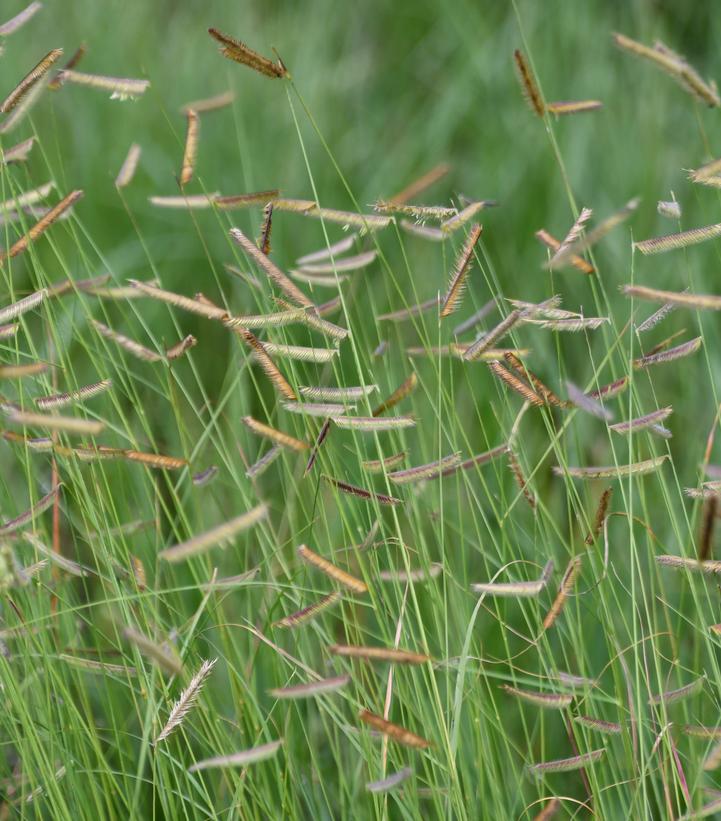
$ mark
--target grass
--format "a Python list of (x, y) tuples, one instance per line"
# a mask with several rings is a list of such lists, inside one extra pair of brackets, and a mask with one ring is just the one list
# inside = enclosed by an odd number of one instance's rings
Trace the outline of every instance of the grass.
[[(379, 258), (340, 288), (341, 307), (330, 319), (353, 332), (329, 365), (276, 359), (290, 385), (379, 385), (357, 408), (363, 416), (414, 373), (417, 388), (388, 414), (414, 414), (417, 427), (381, 433), (333, 429), (306, 477), (306, 455), (288, 449), (256, 480), (245, 473), (270, 447), (241, 423), (249, 415), (310, 443), (323, 422), (287, 412), (240, 337), (216, 323), (148, 299), (105, 300), (76, 289), (21, 316), (18, 336), (0, 341), (0, 365), (52, 362), (45, 374), (1, 381), (2, 398), (35, 411), (34, 398), (112, 378), (113, 389), (59, 412), (106, 423), (96, 444), (184, 458), (189, 466), (167, 472), (126, 461), (90, 461), (0, 440), (0, 523), (20, 515), (61, 481), (60, 501), (5, 543), (0, 659), (3, 817), (259, 818), (534, 818), (554, 795), (562, 798), (558, 817), (678, 817), (711, 800), (720, 780), (702, 765), (714, 741), (682, 733), (683, 725), (718, 726), (718, 591), (712, 576), (658, 567), (656, 555), (696, 556), (704, 504), (682, 494), (699, 483), (704, 461), (721, 462), (713, 437), (719, 421), (719, 326), (714, 312), (678, 309), (647, 335), (633, 330), (655, 307), (618, 293), (624, 283), (717, 294), (718, 240), (648, 258), (633, 252), (632, 241), (718, 222), (718, 191), (690, 183), (685, 172), (719, 155), (714, 128), (719, 111), (700, 106), (668, 77), (612, 47), (611, 31), (651, 44), (657, 37), (686, 55), (703, 76), (715, 75), (719, 21), (675, 4), (535, 4), (360, 4), (344, 9), (323, 0), (269, 14), (258, 4), (238, 15), (231, 4), (128, 4), (75, 0), (68, 9), (50, 5), (4, 44), (4, 94), (52, 47), (90, 46), (78, 70), (151, 79), (146, 95), (121, 104), (94, 90), (69, 85), (47, 94), (2, 148), (37, 134), (29, 163), (1, 167), (2, 200), (53, 179), (53, 203), (78, 187), (86, 192), (72, 214), (0, 271), (0, 307), (56, 283), (110, 273), (112, 285), (157, 278), (165, 289), (190, 296), (200, 291), (235, 315), (276, 311), (269, 285), (228, 237), (232, 225), (257, 238), (263, 211), (161, 211), (147, 197), (176, 194), (185, 134), (181, 104), (232, 88), (233, 107), (201, 116), (199, 157), (190, 192), (240, 193), (272, 188), (334, 208), (365, 212), (441, 161), (451, 162), (450, 175), (418, 200), (447, 205), (461, 195), (500, 202), (480, 215), (484, 229), (459, 313), (443, 320), (433, 311), (400, 323), (375, 318), (442, 294), (465, 232), (434, 245), (391, 226), (363, 241)], [(510, 310), (506, 298), (540, 301), (561, 293), (564, 308), (611, 319), (598, 330), (569, 335), (520, 324), (502, 344), (531, 349), (526, 366), (564, 398), (566, 379), (588, 390), (628, 375), (629, 389), (606, 403), (620, 422), (672, 404), (671, 441), (645, 431), (622, 436), (578, 409), (529, 408), (482, 364), (439, 355), (455, 324), (494, 298), (499, 308), (483, 321), (488, 331)], [(639, 195), (640, 209), (589, 253), (598, 274), (544, 270), (545, 252), (533, 235), (542, 226), (562, 239), (583, 205), (594, 209), (593, 224)], [(512, 436), (518, 464), (537, 505), (532, 509), (504, 457), (442, 479), (403, 487), (363, 471), (359, 462), (408, 450), (407, 465), (424, 465), (459, 450), (464, 458), (498, 447)], [(276, 212), (271, 256), (285, 272), (297, 257), (344, 237), (339, 225)], [(548, 99), (601, 99), (600, 112), (539, 121), (524, 103), (513, 71), (512, 50), (524, 50)], [(293, 79), (271, 81), (220, 57), (207, 26), (230, 32), (266, 54), (276, 45)], [(239, 516), (264, 502), (268, 518), (201, 555), (173, 565), (159, 553)], [(97, 334), (93, 318), (160, 353), (190, 333), (198, 345), (175, 362), (140, 362)], [(650, 475), (588, 481), (553, 475), (552, 466), (627, 465), (661, 455), (670, 458)], [(432, 657), (420, 666), (371, 663), (332, 655), (333, 644), (399, 647)], [(689, 359), (636, 371), (630, 361), (680, 330), (676, 344), (700, 334), (703, 347)], [(472, 583), (536, 580), (550, 558), (555, 572), (537, 598), (497, 598), (471, 592)], [(367, 584), (368, 594), (352, 595), (296, 555), (302, 543)], [(154, 745), (179, 697), (205, 662), (218, 658), (189, 712), (169, 737)], [(382, 739), (357, 717), (367, 709), (432, 742), (425, 751)], [(284, 740), (275, 756), (251, 765), (188, 772), (193, 764), (277, 741)], [(42, 559), (24, 533), (93, 571), (79, 578), (54, 562), (24, 584), (18, 568)], [(347, 687), (306, 700), (281, 700), (267, 691), (347, 673)], [(577, 584), (552, 628), (541, 630), (567, 565), (583, 556)], [(533, 774), (528, 766), (604, 749), (604, 756), (580, 770)], [(345, 595), (311, 620), (291, 630), (274, 624), (339, 588)], [(318, 332), (294, 324), (257, 335), (277, 343), (326, 345)], [(322, 474), (403, 499), (396, 508), (342, 494)], [(144, 151), (130, 187), (118, 192), (112, 182), (133, 141)], [(605, 532), (585, 546), (601, 493), (614, 486)], [(502, 687), (575, 697), (569, 707), (547, 709)], [(390, 793), (370, 793), (364, 785), (409, 767), (414, 775)], [(443, 572), (423, 582), (381, 581), (383, 571), (429, 571), (436, 562)], [(621, 734), (604, 735), (571, 719), (578, 714), (622, 724)], [(672, 190), (684, 209), (676, 223), (655, 213)], [(224, 262), (259, 275), (261, 290), (226, 272)], [(25, 216), (4, 228), (7, 247), (33, 223)], [(706, 676), (685, 698), (653, 700)], [(203, 487), (190, 478), (213, 464), (219, 474)], [(152, 639), (150, 651), (127, 639), (129, 627)], [(206, 588), (216, 578), (247, 574), (229, 587)], [(301, 286), (318, 303), (335, 293)], [(84, 439), (60, 433), (56, 442), (72, 448)], [(573, 688), (559, 672), (594, 680)]]

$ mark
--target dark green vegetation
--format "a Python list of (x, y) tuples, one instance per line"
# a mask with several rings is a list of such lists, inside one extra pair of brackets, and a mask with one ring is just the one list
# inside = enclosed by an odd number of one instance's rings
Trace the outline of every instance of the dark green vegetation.
[[(656, 566), (657, 554), (696, 557), (704, 503), (684, 497), (682, 488), (699, 486), (709, 436), (717, 426), (720, 328), (717, 312), (680, 309), (642, 337), (632, 329), (658, 306), (629, 299), (617, 291), (625, 283), (719, 295), (719, 240), (649, 258), (633, 253), (631, 241), (721, 221), (717, 189), (691, 184), (685, 171), (718, 156), (719, 109), (702, 106), (659, 70), (612, 46), (613, 30), (648, 44), (658, 38), (687, 57), (703, 76), (720, 77), (717, 54), (721, 23), (712, 3), (370, 3), (240, 4), (73, 2), (51, 3), (4, 44), (2, 96), (51, 48), (89, 45), (79, 71), (150, 79), (151, 87), (137, 102), (114, 102), (102, 91), (71, 85), (44, 94), (28, 120), (1, 141), (4, 149), (36, 132), (38, 140), (27, 163), (2, 168), (2, 200), (54, 179), (53, 203), (76, 188), (86, 192), (71, 216), (0, 270), (0, 308), (54, 282), (112, 274), (112, 285), (157, 278), (164, 288), (190, 297), (199, 291), (237, 315), (277, 311), (268, 283), (228, 238), (231, 225), (257, 238), (263, 211), (160, 210), (147, 197), (176, 194), (186, 128), (180, 105), (232, 88), (234, 106), (202, 116), (196, 177), (187, 191), (235, 194), (271, 188), (333, 208), (363, 211), (444, 160), (452, 171), (418, 201), (447, 205), (463, 196), (500, 202), (479, 214), (484, 230), (459, 313), (439, 321), (436, 311), (399, 324), (374, 318), (443, 293), (464, 231), (437, 245), (389, 227), (363, 242), (380, 257), (342, 286), (343, 306), (328, 319), (353, 331), (330, 366), (276, 359), (292, 386), (377, 384), (380, 391), (357, 405), (364, 415), (415, 371), (417, 389), (389, 414), (415, 414), (416, 428), (378, 433), (332, 430), (310, 475), (302, 477), (307, 455), (288, 450), (255, 482), (244, 473), (270, 446), (241, 424), (247, 414), (312, 443), (322, 422), (288, 413), (241, 338), (216, 323), (147, 299), (110, 301), (74, 291), (23, 316), (17, 337), (0, 340), (0, 366), (51, 360), (57, 366), (41, 375), (0, 381), (2, 398), (36, 411), (33, 398), (111, 378), (113, 390), (61, 413), (107, 422), (95, 444), (188, 458), (191, 467), (168, 472), (125, 461), (89, 461), (58, 452), (59, 528), (54, 535), (52, 507), (6, 542), (3, 555), (26, 566), (39, 559), (25, 532), (95, 571), (82, 578), (46, 566), (25, 586), (10, 578), (2, 597), (2, 781), (4, 817), (325, 818), (533, 818), (551, 796), (566, 796), (558, 817), (674, 817), (707, 803), (720, 780), (702, 765), (714, 741), (683, 734), (683, 725), (716, 727), (719, 713), (718, 588), (712, 577)], [(453, 340), (452, 327), (494, 297), (499, 307), (484, 322), (488, 331), (510, 310), (506, 298), (537, 302), (560, 293), (564, 308), (611, 319), (598, 330), (569, 334), (521, 324), (501, 343), (529, 349), (526, 365), (564, 399), (567, 379), (588, 390), (629, 375), (630, 389), (606, 403), (619, 422), (672, 404), (671, 439), (611, 433), (604, 422), (574, 409), (531, 408), (521, 417), (513, 449), (539, 505), (531, 510), (504, 458), (436, 481), (402, 487), (362, 471), (359, 461), (409, 450), (407, 465), (419, 465), (460, 450), (464, 459), (507, 442), (523, 404), (485, 365), (432, 352)], [(540, 227), (562, 239), (583, 205), (594, 209), (591, 227), (636, 195), (642, 198), (635, 215), (592, 249), (597, 275), (545, 270), (546, 252), (533, 235)], [(52, 455), (0, 440), (0, 524), (24, 512), (52, 488)], [(286, 272), (298, 257), (345, 236), (340, 226), (277, 211), (270, 256)], [(521, 97), (511, 56), (520, 47), (531, 60), (547, 100), (599, 98), (602, 110), (557, 120), (536, 118)], [(271, 508), (267, 519), (225, 545), (176, 565), (157, 559), (160, 551), (240, 515), (262, 501)], [(221, 57), (206, 30), (215, 25), (268, 55), (277, 47), (293, 81), (267, 79)], [(93, 318), (159, 352), (191, 333), (199, 344), (172, 364), (140, 362), (97, 335)], [(551, 473), (552, 466), (626, 465), (668, 453), (671, 458), (651, 475), (585, 482)], [(419, 666), (389, 665), (334, 657), (327, 648), (334, 643), (406, 648), (434, 658)], [(419, 751), (376, 737), (356, 718), (362, 708), (382, 715), (390, 680), (390, 719), (434, 744)], [(205, 660), (218, 657), (195, 706), (171, 737), (153, 746), (177, 697)], [(471, 583), (534, 580), (550, 558), (556, 566), (547, 588), (534, 598), (479, 598)], [(638, 371), (629, 362), (681, 330), (674, 344), (702, 335), (704, 347), (688, 359)], [(187, 773), (193, 762), (240, 751), (283, 738), (276, 757), (250, 766)], [(302, 701), (280, 701), (267, 690), (345, 672), (352, 682), (341, 691)], [(355, 596), (296, 557), (301, 542), (366, 582), (370, 592)], [(183, 672), (173, 676), (123, 636), (127, 625), (176, 650)], [(574, 595), (546, 634), (541, 627), (569, 560), (583, 555)], [(606, 748), (606, 754), (583, 770), (535, 777), (526, 766)], [(322, 473), (404, 499), (392, 509), (340, 493), (320, 479)], [(337, 588), (343, 600), (294, 630), (272, 625)], [(318, 332), (294, 325), (257, 334), (283, 344), (324, 346)], [(614, 485), (606, 536), (584, 545), (601, 492)], [(574, 695), (571, 705), (546, 709), (500, 688), (504, 684), (528, 691)], [(114, 179), (132, 141), (144, 150), (135, 179), (120, 195)], [(428, 569), (441, 562), (442, 574), (417, 584), (380, 581), (380, 571)], [(367, 793), (365, 784), (410, 765), (414, 776), (386, 796)], [(622, 724), (622, 733), (609, 736), (570, 720), (579, 714)], [(684, 210), (680, 224), (655, 212), (672, 190)], [(258, 570), (233, 588), (205, 590), (216, 568), (220, 578)], [(703, 685), (675, 701), (653, 698), (704, 676)], [(226, 272), (224, 262), (259, 275), (261, 291)], [(190, 476), (214, 464), (220, 469), (212, 484), (196, 486)], [(594, 679), (596, 686), (573, 689), (558, 672)], [(8, 247), (34, 220), (5, 227)], [(146, 568), (146, 586), (130, 573), (135, 556)], [(120, 668), (82, 669), (72, 657)], [(59, 434), (61, 447), (91, 440)], [(303, 289), (319, 303), (335, 293)], [(357, 551), (377, 521), (371, 549)], [(382, 338), (390, 343), (384, 357), (372, 357)], [(118, 530), (133, 521), (149, 525), (132, 533)]]

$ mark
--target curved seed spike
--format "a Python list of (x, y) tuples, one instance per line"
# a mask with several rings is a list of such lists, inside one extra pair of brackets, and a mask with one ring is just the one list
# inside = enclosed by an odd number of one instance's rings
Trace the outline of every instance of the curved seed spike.
[(531, 108), (538, 117), (543, 117), (545, 110), (545, 105), (540, 91), (535, 78), (523, 54), (520, 50), (516, 49), (513, 55), (517, 72), (524, 96)]
[(187, 121), (186, 139), (182, 164), (181, 172), (179, 180), (181, 187), (186, 185), (192, 180), (197, 156), (198, 141), (199, 135), (199, 118), (197, 112), (192, 109), (187, 109), (186, 113)]
[(158, 557), (169, 562), (178, 562), (203, 553), (218, 544), (233, 538), (239, 533), (253, 526), (267, 517), (269, 508), (263, 503), (244, 513), (186, 541), (160, 551)]
[(230, 228), (231, 237), (269, 278), (296, 304), (306, 308), (315, 309), (315, 305), (292, 281), (288, 276), (284, 273), (249, 239), (237, 228)]
[(475, 248), (482, 234), (482, 225), (474, 224), (463, 246), (456, 259), (446, 295), (443, 301), (440, 313), (441, 318), (446, 317), (453, 313), (459, 306), (471, 266)]
[(50, 51), (23, 79), (0, 105), (0, 113), (8, 113), (13, 110), (35, 85), (43, 78), (62, 55), (64, 50), (61, 48), (57, 48)]
[(425, 749), (432, 746), (431, 742), (413, 733), (401, 726), (393, 723), (367, 710), (363, 709), (359, 713), (360, 720), (402, 745), (419, 749)]
[(305, 545), (300, 545), (297, 550), (298, 554), (302, 559), (316, 567), (324, 574), (348, 588), (354, 592), (361, 594), (367, 592), (368, 588), (364, 582), (349, 574), (339, 568), (313, 551)]

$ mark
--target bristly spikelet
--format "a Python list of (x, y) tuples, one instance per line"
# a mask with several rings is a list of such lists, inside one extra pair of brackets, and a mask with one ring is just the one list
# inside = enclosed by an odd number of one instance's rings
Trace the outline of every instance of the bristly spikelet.
[(408, 455), (408, 451), (403, 451), (384, 458), (375, 460), (365, 460), (361, 462), (361, 467), (365, 470), (371, 473), (378, 473), (386, 471), (396, 466), (404, 461)]
[(282, 407), (288, 411), (300, 415), (325, 418), (339, 416), (350, 410), (355, 410), (355, 405), (332, 403), (292, 402), (283, 402)]
[(543, 320), (525, 319), (525, 322), (536, 325), (541, 328), (557, 331), (570, 332), (578, 332), (586, 330), (595, 330), (605, 323), (610, 323), (609, 317), (576, 317), (565, 319), (547, 319)]
[(149, 349), (129, 338), (117, 332), (96, 320), (91, 319), (92, 325), (99, 334), (113, 342), (139, 359), (150, 362), (156, 362), (162, 360), (162, 356), (156, 352)]
[(0, 25), (0, 37), (6, 37), (12, 34), (19, 29), (33, 17), (42, 7), (40, 0), (34, 0), (29, 5), (9, 20)]
[(328, 402), (338, 402), (358, 400), (368, 396), (378, 389), (376, 384), (364, 386), (336, 387), (314, 386), (300, 387), (299, 391), (302, 396), (310, 399)]
[(63, 48), (57, 48), (50, 51), (23, 79), (17, 86), (0, 105), (0, 113), (8, 113), (13, 110), (28, 93), (48, 72), (58, 59), (63, 55)]
[(567, 758), (528, 765), (527, 770), (532, 774), (542, 778), (547, 773), (567, 772), (583, 768), (600, 760), (606, 752), (605, 748), (601, 748), (588, 753)]
[(332, 654), (344, 657), (375, 661), (415, 665), (420, 665), (431, 661), (430, 657), (424, 654), (404, 649), (372, 646), (348, 645), (331, 645), (328, 649)]
[[(317, 206), (315, 202), (311, 201), (313, 206), (297, 211), (307, 217), (316, 218), (326, 221), (341, 224), (345, 228), (352, 226), (358, 229), (360, 236), (368, 233), (388, 227), (393, 222), (393, 218), (374, 214), (362, 214)], [(276, 207), (279, 207), (279, 203), (275, 202)]]
[(667, 418), (673, 411), (672, 407), (668, 406), (645, 415), (609, 426), (609, 429), (622, 434), (650, 428), (656, 432), (667, 429), (660, 427), (659, 423)]
[(23, 162), (27, 161), (29, 155), (35, 143), (36, 138), (33, 136), (13, 146), (0, 150), (0, 163), (7, 165), (14, 163)]
[(142, 150), (139, 144), (133, 143), (130, 147), (127, 155), (121, 167), (115, 182), (116, 188), (123, 188), (129, 185), (133, 178), (139, 162)]
[[(660, 301), (666, 304), (659, 310), (664, 310), (664, 314), (657, 318), (660, 311), (655, 314), (639, 327), (639, 331), (644, 330), (656, 324), (674, 307), (686, 307), (694, 309), (702, 309), (721, 310), (721, 297), (716, 295), (696, 294), (686, 292), (675, 292), (634, 285), (623, 285), (620, 290), (627, 296), (652, 301)], [(654, 320), (652, 325), (650, 321)]]
[(388, 473), (388, 478), (396, 484), (406, 484), (435, 479), (442, 477), (447, 474), (448, 470), (459, 466), (461, 462), (460, 451), (443, 457), (433, 462), (394, 472)]
[(181, 469), (187, 465), (187, 460), (181, 458), (169, 456), (161, 454), (147, 453), (130, 450), (122, 450), (120, 453), (123, 459), (142, 464), (150, 468), (165, 470)]
[(407, 233), (434, 242), (443, 242), (447, 237), (447, 233), (439, 228), (416, 223), (406, 219), (399, 220), (399, 227)]
[(263, 215), (264, 213), (263, 223), (261, 229), (261, 233), (257, 244), (262, 253), (268, 256), (271, 251), (271, 240), (273, 209), (273, 205), (272, 201), (265, 205)]
[(564, 239), (559, 245), (548, 264), (549, 268), (553, 267), (556, 260), (565, 253), (566, 249), (574, 244), (580, 237), (585, 223), (589, 220), (593, 213), (592, 209), (584, 207), (575, 221)]
[(545, 109), (544, 101), (533, 74), (523, 54), (520, 50), (516, 49), (513, 54), (517, 72), (523, 93), (529, 105), (538, 117), (543, 117)]
[(586, 545), (592, 545), (599, 534), (605, 521), (609, 503), (614, 488), (610, 486), (603, 491), (599, 501), (592, 528), (585, 540)]
[(376, 260), (378, 252), (375, 250), (371, 250), (348, 257), (334, 258), (329, 262), (324, 262), (308, 263), (301, 265), (300, 271), (306, 274), (333, 274), (337, 272), (347, 272), (356, 271), (366, 267)]
[(411, 319), (431, 310), (439, 305), (440, 301), (438, 295), (421, 303), (399, 310), (377, 315), (376, 319), (380, 321), (402, 321)]
[(559, 694), (531, 691), (505, 684), (501, 687), (508, 693), (520, 699), (540, 707), (548, 709), (563, 709), (569, 706), (573, 700), (573, 695), (567, 694)]
[(652, 62), (676, 80), (687, 91), (711, 107), (721, 106), (721, 101), (714, 85), (705, 82), (683, 57), (660, 43), (656, 43), (653, 47), (648, 47), (621, 34), (614, 32), (613, 37), (618, 47), (637, 56), (647, 59)]
[(376, 417), (379, 416), (396, 405), (409, 395), (415, 388), (417, 384), (417, 374), (413, 371), (394, 392), (385, 400), (372, 410), (372, 416)]
[(265, 206), (268, 202), (275, 201), (280, 193), (278, 189), (274, 189), (237, 195), (223, 196), (215, 196), (214, 201), (215, 205), (221, 210), (227, 210), (244, 209), (254, 205), (261, 205)]
[(179, 699), (174, 704), (164, 727), (154, 741), (155, 745), (164, 740), (180, 725), (196, 703), (203, 685), (212, 671), (217, 659), (210, 661), (205, 660), (187, 687), (181, 694)]
[(388, 775), (382, 779), (366, 783), (365, 787), (366, 791), (376, 794), (380, 794), (390, 792), (413, 776), (413, 770), (411, 767), (406, 767)]
[(325, 694), (339, 690), (346, 686), (350, 683), (350, 676), (346, 675), (339, 676), (281, 688), (276, 688), (268, 690), (268, 694), (279, 699), (292, 699), (307, 698), (312, 696)]
[(450, 475), (459, 471), (465, 471), (477, 466), (483, 465), (492, 460), (508, 453), (510, 449), (509, 445), (506, 443), (490, 450), (473, 456), (462, 462), (457, 466), (448, 468), (442, 473), (443, 477)]
[(703, 675), (694, 681), (677, 689), (665, 691), (657, 695), (649, 697), (648, 702), (649, 706), (658, 706), (683, 700), (697, 694), (702, 690), (707, 677)]
[(375, 211), (382, 214), (402, 214), (419, 222), (427, 220), (446, 220), (452, 218), (458, 213), (456, 207), (441, 206), (419, 205), (396, 203), (390, 201), (378, 200), (372, 205)]
[(266, 518), (268, 514), (268, 507), (264, 504), (260, 504), (250, 510), (186, 541), (160, 551), (157, 557), (169, 562), (179, 562), (206, 552), (211, 548), (219, 544), (226, 542)]
[(561, 476), (567, 475), (574, 478), (584, 478), (588, 479), (601, 478), (616, 478), (631, 475), (641, 475), (658, 470), (668, 457), (668, 453), (663, 455), (639, 462), (627, 464), (620, 464), (616, 466), (588, 467), (552, 466), (554, 475)]
[(676, 200), (668, 201), (659, 200), (657, 204), (657, 211), (660, 215), (668, 217), (668, 218), (680, 220), (682, 215), (681, 206)]
[(480, 211), (487, 207), (497, 204), (492, 201), (475, 201), (470, 203), (459, 212), (449, 219), (443, 222), (440, 227), (443, 235), (447, 235), (459, 229), (472, 219)]
[[(85, 193), (81, 190), (75, 190), (60, 201), (57, 205), (52, 208), (34, 225), (29, 230), (25, 235), (15, 242), (7, 252), (7, 256), (11, 258), (25, 251), (31, 243), (38, 239), (43, 233), (74, 205)], [(0, 253), (0, 260), (6, 255)]]
[(151, 84), (148, 80), (129, 78), (122, 78), (83, 73), (68, 69), (64, 69), (58, 72), (60, 82), (69, 82), (97, 89), (111, 93), (111, 99), (123, 101), (141, 96)]
[(549, 560), (544, 567), (540, 578), (536, 581), (518, 582), (497, 582), (477, 583), (471, 584), (471, 590), (476, 593), (496, 597), (502, 597), (525, 598), (538, 596), (545, 588), (553, 572), (554, 566), (553, 560)]
[(669, 315), (673, 311), (678, 307), (675, 303), (667, 302), (636, 327), (637, 333), (643, 333), (653, 328)]
[(251, 479), (255, 479), (263, 474), (278, 458), (281, 454), (283, 449), (280, 445), (275, 445), (252, 465), (247, 468), (245, 475)]
[(586, 394), (571, 382), (567, 379), (566, 386), (571, 405), (576, 407), (595, 417), (608, 421), (613, 420), (613, 413), (605, 407), (597, 399)]
[(23, 365), (12, 365), (4, 366), (0, 365), (0, 377), (7, 379), (21, 378), (27, 376), (33, 376), (48, 370), (47, 364), (43, 362), (35, 362)]
[(179, 675), (182, 671), (182, 663), (175, 651), (166, 644), (159, 644), (131, 626), (128, 626), (123, 629), (123, 634), (127, 640), (137, 647), (140, 652), (164, 671), (172, 675)]
[(634, 368), (645, 368), (654, 365), (673, 361), (690, 355), (696, 352), (700, 349), (703, 342), (703, 337), (698, 337), (672, 348), (638, 358), (632, 361)]
[(216, 201), (218, 192), (208, 194), (184, 195), (176, 196), (152, 196), (147, 199), (153, 206), (165, 208), (195, 210), (212, 208)]
[(339, 352), (337, 348), (320, 348), (283, 344), (264, 341), (260, 343), (268, 355), (279, 356), (300, 361), (316, 363), (326, 363), (330, 362), (337, 356)]
[(341, 584), (356, 593), (361, 594), (367, 592), (368, 588), (364, 582), (339, 568), (313, 551), (305, 545), (300, 545), (297, 550), (299, 556), (304, 560), (317, 568), (328, 577)]
[(546, 803), (538, 814), (534, 817), (533, 821), (551, 821), (557, 814), (561, 806), (561, 800), (557, 797), (554, 796)]
[(609, 398), (617, 395), (625, 390), (629, 382), (629, 376), (624, 376), (615, 381), (588, 393), (589, 396), (597, 399), (602, 398)]
[(35, 404), (41, 409), (55, 408), (75, 402), (82, 402), (95, 396), (111, 388), (113, 383), (109, 378), (83, 387), (75, 391), (34, 398)]
[(315, 305), (262, 251), (237, 228), (230, 228), (230, 236), (245, 252), (284, 293), (290, 299), (298, 305), (307, 308), (315, 309)]
[(533, 389), (521, 379), (513, 374), (498, 362), (493, 361), (488, 363), (489, 369), (498, 377), (510, 387), (522, 396), (526, 401), (535, 406), (543, 406), (545, 403), (543, 398), (533, 391)]
[(308, 443), (302, 441), (282, 431), (276, 429), (257, 420), (250, 416), (244, 416), (242, 421), (249, 429), (258, 435), (268, 438), (276, 444), (301, 452), (306, 451), (309, 447)]
[(282, 61), (275, 63), (254, 51), (243, 43), (211, 27), (208, 32), (222, 47), (220, 51), (227, 58), (244, 65), (270, 78), (282, 78), (287, 76), (288, 72)]
[(224, 755), (198, 761), (191, 765), (188, 769), (188, 774), (208, 769), (222, 769), (232, 767), (245, 767), (250, 764), (265, 760), (274, 756), (283, 744), (283, 738), (262, 745), (228, 755)]
[(482, 234), (482, 225), (474, 224), (462, 248), (457, 257), (440, 313), (440, 317), (446, 317), (453, 313), (458, 307), (464, 290), (471, 264), (475, 247)]
[(402, 500), (388, 495), (367, 490), (323, 474), (323, 479), (340, 491), (347, 494), (369, 501), (374, 501), (380, 504), (391, 505), (399, 505), (403, 503)]
[(640, 198), (633, 198), (620, 209), (602, 221), (585, 235), (570, 245), (561, 253), (555, 254), (552, 267), (559, 268), (570, 262), (573, 257), (578, 255), (598, 242), (619, 225), (629, 218), (637, 208), (640, 202)]
[(532, 372), (531, 372), (513, 351), (506, 351), (504, 354), (504, 359), (521, 377), (529, 382), (536, 393), (544, 399), (549, 404), (559, 407), (565, 407), (565, 403)]
[(332, 416), (333, 424), (340, 428), (368, 432), (378, 432), (415, 427), (416, 421), (413, 416), (401, 416), (380, 418), (373, 416), (368, 417), (352, 416)]
[(508, 453), (509, 466), (521, 492), (531, 508), (535, 512), (537, 508), (537, 501), (535, 496), (528, 487), (527, 481), (524, 475), (520, 465), (512, 449)]
[(423, 569), (419, 569), (407, 571), (402, 569), (398, 570), (391, 570), (379, 571), (378, 576), (379, 580), (385, 582), (400, 583), (402, 584), (407, 583), (414, 584), (420, 582), (424, 582), (437, 578), (443, 571), (443, 565), (438, 563), (432, 563), (427, 570)]
[(247, 329), (239, 328), (238, 332), (255, 353), (256, 360), (281, 395), (287, 399), (293, 402), (297, 399), (295, 392), (282, 374), (266, 351), (263, 345), (252, 332)]
[(316, 602), (279, 620), (274, 623), (275, 627), (293, 628), (301, 626), (337, 602), (341, 597), (341, 593), (337, 591), (333, 591)]
[(197, 112), (191, 109), (186, 110), (187, 123), (186, 138), (181, 170), (179, 181), (181, 187), (190, 183), (193, 177), (197, 154), (200, 122)]
[(448, 174), (451, 167), (448, 163), (440, 163), (417, 179), (412, 182), (401, 191), (389, 198), (389, 202), (400, 204), (406, 203), (414, 198), (419, 194), (426, 190)]
[(166, 349), (166, 360), (171, 361), (176, 360), (184, 355), (197, 344), (197, 339), (192, 335), (188, 335), (180, 340), (174, 345)]
[(337, 242), (322, 248), (320, 250), (308, 253), (296, 259), (296, 264), (300, 266), (305, 266), (337, 257), (350, 250), (354, 246), (356, 239), (356, 234), (351, 234)]
[(71, 56), (69, 60), (65, 64), (62, 70), (57, 71), (48, 84), (48, 89), (55, 91), (62, 87), (64, 82), (63, 71), (73, 69), (81, 62), (87, 51), (87, 46), (83, 43), (82, 43)]
[(239, 333), (243, 329), (259, 329), (283, 327), (292, 324), (303, 324), (305, 315), (304, 310), (298, 308), (270, 314), (264, 314), (241, 316), (233, 316), (225, 315), (221, 320), (224, 326), (229, 329)]
[(318, 457), (320, 450), (330, 431), (331, 423), (331, 418), (326, 418), (319, 432), (304, 470), (303, 476), (306, 476), (310, 473)]
[(212, 465), (198, 473), (193, 474), (191, 478), (193, 483), (196, 487), (201, 487), (207, 485), (216, 478), (219, 472), (219, 468), (215, 465)]
[(42, 427), (49, 430), (62, 431), (74, 434), (94, 436), (99, 434), (105, 429), (105, 422), (55, 415), (49, 415), (19, 410), (12, 410), (6, 414), (8, 421), (26, 426), (37, 427)]
[(219, 93), (213, 96), (193, 101), (182, 106), (180, 110), (185, 114), (189, 110), (193, 110), (199, 114), (215, 111), (232, 105), (235, 99), (235, 93), (231, 90)]
[(619, 734), (624, 730), (620, 723), (611, 722), (593, 717), (581, 715), (573, 716), (573, 721), (589, 729), (597, 731), (604, 734)]
[(413, 733), (401, 726), (393, 723), (365, 709), (359, 711), (359, 717), (362, 721), (390, 738), (400, 744), (413, 748), (422, 749), (426, 749), (432, 746), (429, 741)]
[(61, 485), (57, 485), (47, 494), (28, 510), (11, 520), (6, 521), (4, 524), (0, 525), (0, 537), (5, 537), (28, 524), (33, 523), (37, 517), (50, 508), (58, 497)]
[(543, 621), (543, 630), (549, 630), (553, 625), (563, 609), (566, 601), (574, 586), (581, 569), (582, 558), (578, 556), (571, 559), (562, 579), (557, 595)]
[(144, 564), (139, 557), (131, 555), (130, 558), (130, 564), (131, 574), (139, 591), (144, 591), (148, 589), (147, 580), (147, 576)]
[[(561, 242), (544, 229), (539, 229), (535, 234), (536, 238), (541, 242), (555, 254), (560, 246)], [(572, 266), (588, 275), (594, 274), (595, 268), (578, 255), (573, 255), (568, 259)]]
[(692, 229), (674, 234), (657, 237), (634, 243), (635, 248), (644, 254), (655, 254), (700, 243), (721, 236), (721, 224), (713, 224), (713, 225)]
[(18, 301), (0, 309), (0, 324), (16, 318), (38, 306), (48, 295), (48, 289), (41, 289)]
[(545, 109), (550, 113), (556, 116), (568, 115), (593, 111), (603, 108), (600, 100), (583, 100), (579, 101), (562, 101), (548, 102)]
[(467, 349), (462, 358), (467, 361), (471, 361), (479, 357), (481, 353), (492, 347), (499, 340), (513, 329), (523, 316), (523, 312), (515, 308), (494, 328), (484, 335)]
[(707, 499), (704, 507), (703, 520), (698, 551), (698, 558), (700, 562), (708, 560), (711, 555), (712, 549), (712, 540), (715, 521), (717, 516), (718, 502), (719, 500), (717, 495), (713, 495)]

